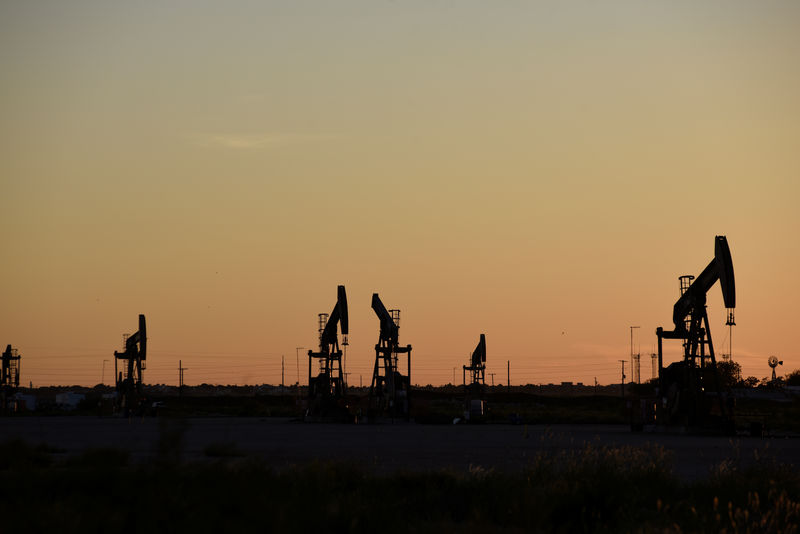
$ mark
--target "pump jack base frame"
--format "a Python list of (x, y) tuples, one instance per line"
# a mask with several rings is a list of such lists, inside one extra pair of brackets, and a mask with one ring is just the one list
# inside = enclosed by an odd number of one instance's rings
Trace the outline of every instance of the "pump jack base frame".
[(664, 404), (665, 399), (659, 396), (631, 397), (626, 404), (629, 414), (631, 430), (633, 432), (705, 436), (733, 436), (737, 435), (735, 420), (729, 417), (719, 416), (706, 416), (705, 424), (699, 425), (677, 424), (661, 424), (657, 422), (659, 414), (658, 403)]

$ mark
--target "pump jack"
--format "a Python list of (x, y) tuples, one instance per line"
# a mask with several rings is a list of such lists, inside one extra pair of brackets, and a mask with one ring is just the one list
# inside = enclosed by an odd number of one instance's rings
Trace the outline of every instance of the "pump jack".
[[(146, 369), (146, 355), (147, 343), (145, 315), (139, 314), (139, 330), (125, 339), (125, 352), (114, 352), (115, 362), (116, 387), (118, 408), (122, 411), (123, 416), (130, 416), (132, 411), (138, 411), (141, 407), (142, 397), (142, 371)], [(117, 366), (122, 359), (122, 370)]]
[(13, 410), (15, 401), (11, 400), (16, 391), (19, 386), (21, 362), (21, 357), (18, 353), (18, 351), (8, 344), (6, 350), (2, 353), (2, 357), (0, 371), (0, 407), (4, 412)]
[[(409, 400), (411, 373), (411, 344), (404, 347), (399, 346), (399, 327), (400, 309), (387, 310), (380, 299), (378, 294), (374, 293), (372, 297), (372, 308), (380, 321), (379, 343), (375, 345), (376, 356), (372, 380), (369, 392), (369, 415), (370, 419), (383, 415), (388, 415), (393, 419), (398, 416), (409, 420)], [(407, 356), (407, 375), (403, 376), (398, 369), (398, 356), (404, 352)]]
[[(327, 417), (340, 415), (346, 410), (342, 405), (346, 387), (343, 379), (342, 360), (342, 354), (336, 329), (340, 326), (343, 339), (342, 347), (348, 345), (347, 337), (349, 332), (348, 310), (345, 286), (339, 284), (336, 304), (330, 314), (319, 314), (319, 352), (308, 350), (309, 362), (309, 371), (308, 404), (307, 416), (316, 417)], [(319, 371), (316, 377), (312, 376), (312, 361), (315, 359), (319, 360)]]
[[(706, 295), (715, 283), (719, 280), (727, 313), (727, 325), (734, 326), (735, 290), (735, 280), (730, 250), (725, 236), (715, 236), (715, 256), (696, 279), (689, 275), (680, 277), (682, 294), (673, 307), (674, 330), (667, 331), (660, 327), (656, 331), (658, 342), (658, 389), (659, 401), (656, 408), (656, 421), (659, 425), (678, 426), (701, 431), (719, 431), (732, 434), (735, 430), (732, 406), (722, 395), (706, 306)], [(683, 360), (664, 367), (662, 345), (663, 339), (679, 339), (683, 342), (684, 354)]]
[[(471, 365), (463, 367), (466, 405), (465, 413), (465, 417), (470, 420), (484, 416), (485, 406), (485, 401), (484, 397), (485, 391), (486, 345), (485, 339), (485, 335), (481, 333), (479, 342), (471, 357)], [(468, 370), (470, 375), (470, 382), (466, 383), (466, 377)]]

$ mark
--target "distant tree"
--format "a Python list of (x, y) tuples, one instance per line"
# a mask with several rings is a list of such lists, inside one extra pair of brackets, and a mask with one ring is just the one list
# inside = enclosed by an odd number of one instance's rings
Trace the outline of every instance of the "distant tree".
[(728, 389), (736, 385), (740, 381), (741, 373), (741, 365), (733, 361), (722, 361), (717, 363), (717, 369), (720, 379), (720, 384), (723, 389)]
[(798, 369), (786, 375), (785, 380), (786, 385), (791, 386), (800, 386), (800, 369)]
[(759, 379), (754, 376), (749, 376), (740, 383), (744, 386), (748, 388), (752, 388), (756, 387), (759, 383)]

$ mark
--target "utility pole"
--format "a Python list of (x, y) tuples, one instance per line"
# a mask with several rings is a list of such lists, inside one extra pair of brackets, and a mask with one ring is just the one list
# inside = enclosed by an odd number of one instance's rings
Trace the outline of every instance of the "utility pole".
[(491, 377), (491, 384), (493, 388), (494, 386), (494, 377), (496, 373), (489, 373)]
[(179, 360), (179, 396), (181, 396), (183, 387), (184, 385), (184, 371), (188, 369), (182, 367), (182, 362), (183, 361)]
[(635, 375), (634, 368), (635, 370), (634, 357), (634, 329), (639, 329), (641, 326), (630, 326), (630, 340), (631, 344), (630, 349), (631, 369), (634, 374), (635, 379)]
[(621, 386), (622, 396), (624, 399), (625, 387), (624, 389), (625, 383), (625, 364), (626, 360), (622, 359), (623, 360), (618, 360), (620, 361), (622, 365), (621, 378)]

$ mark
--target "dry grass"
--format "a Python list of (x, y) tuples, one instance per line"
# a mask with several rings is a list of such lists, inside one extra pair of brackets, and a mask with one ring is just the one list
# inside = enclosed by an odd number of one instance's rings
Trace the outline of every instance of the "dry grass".
[(101, 448), (66, 460), (44, 448), (17, 441), (0, 444), (0, 487), (7, 488), (0, 502), (0, 514), (8, 531), (110, 532), (233, 532), (237, 531), (402, 532), (546, 532), (794, 532), (800, 522), (800, 475), (796, 469), (764, 458), (744, 469), (735, 462), (720, 464), (703, 481), (685, 482), (674, 476), (670, 454), (660, 447), (625, 447), (587, 446), (580, 450), (540, 454), (521, 472), (510, 476), (478, 465), (459, 473), (444, 471), (374, 475), (347, 463), (312, 463), (275, 471), (256, 458), (241, 457), (234, 444), (222, 444), (214, 462), (182, 463), (180, 429), (164, 428), (163, 455), (148, 464), (132, 464), (125, 453)]

